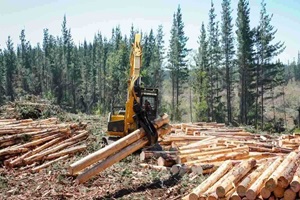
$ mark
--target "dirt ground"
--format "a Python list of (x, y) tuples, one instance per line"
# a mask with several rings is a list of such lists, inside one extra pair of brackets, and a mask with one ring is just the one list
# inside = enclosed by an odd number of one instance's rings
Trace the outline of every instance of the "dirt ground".
[(189, 175), (177, 176), (171, 175), (170, 172), (145, 169), (139, 166), (140, 163), (138, 154), (134, 154), (109, 168), (84, 184), (76, 185), (75, 178), (67, 174), (67, 169), (70, 163), (74, 162), (77, 158), (73, 158), (67, 161), (58, 163), (38, 173), (34, 173), (24, 170), (8, 170), (4, 168), (0, 168), (0, 198), (9, 200), (34, 199), (98, 199), (96, 200), (108, 199), (179, 199), (185, 195), (190, 190), (200, 183), (203, 177), (199, 176), (190, 181)]

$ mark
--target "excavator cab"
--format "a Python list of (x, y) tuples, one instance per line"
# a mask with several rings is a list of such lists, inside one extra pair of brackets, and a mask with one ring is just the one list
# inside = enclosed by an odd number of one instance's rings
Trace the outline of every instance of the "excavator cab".
[(152, 121), (157, 118), (158, 108), (158, 89), (146, 88), (145, 88), (141, 90), (141, 100), (143, 107), (143, 108), (146, 112), (149, 120)]

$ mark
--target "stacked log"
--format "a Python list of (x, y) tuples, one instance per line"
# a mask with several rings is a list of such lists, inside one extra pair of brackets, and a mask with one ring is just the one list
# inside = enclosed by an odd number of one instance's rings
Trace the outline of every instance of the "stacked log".
[[(178, 173), (211, 174), (208, 178), (209, 184), (205, 181), (196, 188), (188, 195), (183, 199), (248, 199), (265, 198), (274, 199), (279, 198), (294, 199), (299, 195), (300, 187), (299, 147), (300, 135), (297, 134), (276, 136), (256, 134), (250, 133), (241, 128), (230, 128), (226, 127), (222, 124), (212, 123), (186, 123), (172, 125), (172, 131), (170, 135), (165, 136), (160, 143), (165, 151), (156, 153), (147, 151), (141, 153), (142, 158), (143, 154), (152, 155), (152, 159), (141, 159), (142, 162), (149, 162), (152, 167), (155, 158), (157, 162), (153, 169), (158, 169), (164, 165), (166, 171), (168, 169), (174, 174)], [(236, 166), (244, 166), (251, 160), (255, 160), (256, 165), (236, 168)], [(221, 171), (228, 162), (230, 162), (230, 168), (225, 171)], [(269, 179), (274, 180), (271, 190), (268, 184)], [(167, 157), (167, 162), (162, 162), (163, 156)]]
[(0, 159), (7, 168), (24, 168), (31, 169), (32, 172), (36, 172), (50, 165), (55, 162), (65, 159), (78, 152), (80, 152), (86, 149), (86, 145), (82, 144), (88, 136), (88, 131), (85, 131), (87, 124), (81, 123), (60, 123), (57, 118), (47, 118), (49, 119), (37, 120), (27, 119), (23, 120), (9, 119), (0, 119)]
[[(112, 165), (119, 161), (123, 159), (134, 152), (146, 146), (147, 146), (148, 142), (145, 131), (141, 128), (140, 128), (115, 142), (81, 159), (70, 165), (68, 170), (71, 175), (78, 175), (76, 179), (77, 183), (83, 183)], [(167, 124), (169, 123), (169, 118), (167, 114), (165, 114), (160, 118), (156, 119), (154, 122), (154, 126), (157, 130), (159, 137), (161, 137), (171, 132), (171, 126)]]

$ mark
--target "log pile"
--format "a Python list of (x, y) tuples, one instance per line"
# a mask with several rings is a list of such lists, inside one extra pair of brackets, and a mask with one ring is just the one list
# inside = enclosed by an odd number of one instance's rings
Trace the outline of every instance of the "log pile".
[[(148, 141), (146, 135), (143, 129), (140, 128), (124, 137), (109, 145), (75, 162), (70, 165), (68, 170), (71, 175), (78, 175), (76, 179), (76, 183), (83, 183), (104, 170), (128, 156), (134, 152), (148, 145)], [(161, 137), (171, 132), (171, 126), (167, 123), (169, 123), (169, 118), (167, 114), (165, 114), (154, 121), (154, 126), (157, 130), (159, 137)], [(150, 164), (149, 166), (144, 166), (151, 168)]]
[(155, 166), (151, 163), (149, 168), (161, 170), (169, 169), (173, 173), (211, 174), (208, 178), (190, 193), (185, 199), (254, 199), (258, 198), (271, 199), (279, 198), (294, 199), (299, 195), (300, 185), (299, 149), (300, 139), (300, 135), (296, 134), (290, 135), (273, 136), (249, 133), (241, 128), (229, 128), (224, 126), (224, 124), (210, 123), (192, 123), (188, 124), (178, 124), (172, 125), (172, 133), (159, 142), (165, 150), (164, 152), (153, 152), (145, 151), (141, 153), (140, 158), (141, 162), (156, 162)]
[(27, 169), (30, 168), (32, 172), (36, 172), (60, 160), (67, 158), (75, 153), (82, 151), (86, 149), (85, 140), (88, 136), (88, 131), (85, 130), (87, 124), (81, 123), (59, 123), (58, 118), (47, 118), (49, 119), (38, 120), (26, 119), (22, 120), (10, 119), (0, 119), (0, 159), (6, 167), (11, 168)]

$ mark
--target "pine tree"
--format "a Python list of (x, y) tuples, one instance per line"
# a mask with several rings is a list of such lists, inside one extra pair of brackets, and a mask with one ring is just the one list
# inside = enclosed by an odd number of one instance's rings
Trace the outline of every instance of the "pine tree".
[(234, 62), (234, 56), (235, 52), (234, 47), (234, 42), (233, 29), (232, 18), (231, 14), (232, 10), (230, 6), (230, 0), (223, 0), (222, 5), (222, 26), (221, 24), (222, 30), (222, 44), (223, 64), (225, 68), (225, 82), (226, 92), (227, 114), (227, 121), (229, 124), (232, 123), (232, 102), (233, 90)]
[(20, 70), (20, 75), (19, 79), (21, 80), (22, 84), (22, 88), (25, 92), (30, 93), (33, 91), (30, 91), (30, 77), (32, 73), (32, 70), (30, 52), (31, 47), (29, 42), (27, 41), (26, 40), (25, 36), (25, 32), (24, 28), (21, 32), (20, 37), (21, 44), (18, 48), (20, 55), (20, 67), (19, 72)]
[(237, 29), (236, 34), (237, 32), (237, 40), (238, 44), (237, 51), (237, 63), (239, 67), (239, 82), (240, 110), (239, 119), (240, 123), (245, 124), (249, 123), (248, 117), (253, 105), (254, 97), (252, 92), (250, 86), (253, 82), (255, 78), (254, 76), (253, 63), (253, 33), (250, 28), (250, 22), (249, 13), (250, 15), (249, 2), (246, 0), (239, 0), (238, 5), (238, 15), (236, 23)]
[[(275, 38), (275, 33), (276, 35), (277, 30), (275, 30), (271, 23), (272, 16), (268, 15), (266, 9), (266, 3), (262, 0), (261, 4), (260, 21), (259, 27), (257, 28), (258, 36), (257, 43), (258, 63), (259, 69), (256, 71), (258, 72), (257, 77), (260, 78), (258, 82), (260, 87), (261, 103), (261, 113), (265, 112), (264, 111), (264, 95), (268, 90), (272, 90), (274, 87), (274, 79), (278, 73), (276, 69), (277, 63), (272, 62), (273, 58), (284, 50), (284, 43), (280, 42), (273, 44), (272, 43)], [(263, 129), (264, 123), (264, 117), (262, 113), (261, 118), (261, 129)]]
[(171, 70), (172, 90), (172, 109), (173, 113), (172, 117), (175, 117), (175, 120), (180, 120), (181, 115), (180, 112), (180, 105), (181, 103), (180, 96), (182, 92), (183, 86), (187, 81), (188, 75), (187, 61), (186, 56), (190, 50), (186, 48), (186, 43), (189, 39), (185, 36), (184, 29), (184, 24), (182, 19), (182, 15), (180, 6), (178, 6), (177, 12), (173, 16), (173, 23), (171, 31), (171, 35), (169, 55), (169, 61), (170, 65), (167, 67)]
[(0, 104), (1, 106), (4, 102), (5, 94), (5, 70), (4, 61), (4, 57), (2, 49), (0, 49)]
[(6, 94), (10, 99), (10, 101), (14, 101), (15, 99), (15, 94), (14, 87), (16, 71), (17, 64), (16, 61), (16, 55), (13, 47), (13, 43), (10, 37), (8, 37), (8, 39), (6, 43), (7, 47), (8, 48), (4, 50), (4, 57), (6, 76)]
[(195, 61), (196, 65), (192, 71), (192, 75), (193, 80), (192, 83), (194, 94), (194, 98), (195, 104), (194, 102), (196, 120), (199, 121), (208, 121), (209, 114), (208, 111), (208, 100), (209, 102), (208, 95), (208, 79), (207, 74), (209, 66), (208, 65), (208, 45), (206, 37), (206, 32), (205, 27), (203, 22), (202, 24), (200, 34), (198, 41), (199, 46), (197, 54), (195, 58)]

